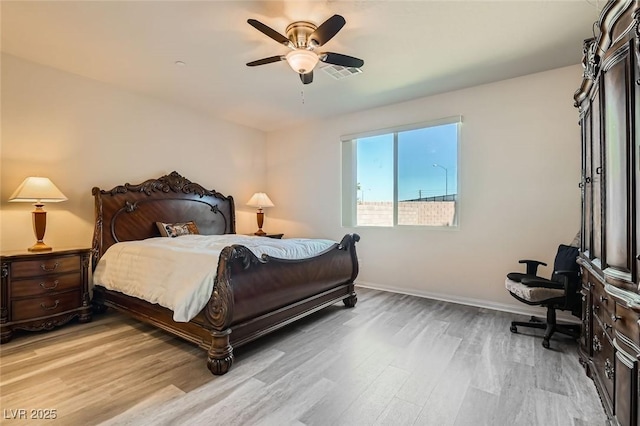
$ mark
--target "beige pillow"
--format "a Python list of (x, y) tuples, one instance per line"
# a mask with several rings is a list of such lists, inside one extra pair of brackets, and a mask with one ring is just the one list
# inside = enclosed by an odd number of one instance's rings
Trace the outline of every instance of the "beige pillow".
[(156, 222), (156, 226), (157, 226), (160, 233), (163, 237), (176, 237), (186, 235), (199, 234), (199, 231), (194, 221), (187, 221), (189, 222), (175, 223), (170, 223)]

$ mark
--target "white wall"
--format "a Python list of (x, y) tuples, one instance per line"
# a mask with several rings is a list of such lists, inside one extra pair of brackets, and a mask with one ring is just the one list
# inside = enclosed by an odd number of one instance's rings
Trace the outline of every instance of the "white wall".
[[(48, 175), (69, 198), (67, 202), (47, 205), (48, 225), (45, 241), (52, 246), (90, 246), (93, 229), (93, 185), (106, 189), (125, 182), (135, 183), (176, 170), (188, 178), (236, 198), (238, 233), (255, 231), (255, 211), (243, 205), (253, 192), (265, 190), (277, 206), (266, 210), (265, 231), (297, 236), (339, 238), (346, 232), (357, 232), (363, 237), (357, 248), (362, 263), (358, 283), (382, 288), (500, 308), (521, 310), (523, 306), (508, 296), (503, 285), (505, 273), (520, 268), (518, 258), (535, 258), (551, 263), (558, 243), (571, 241), (578, 229), (580, 200), (578, 187), (580, 162), (579, 129), (571, 95), (581, 80), (581, 67), (574, 66), (316, 122), (267, 134), (216, 119), (194, 111), (2, 54), (2, 73), (0, 171), (0, 249), (23, 249), (34, 243), (29, 203), (7, 203), (7, 198), (27, 175)], [(458, 230), (354, 228), (340, 227), (341, 178), (340, 135), (461, 114), (463, 118), (459, 176), (460, 226)]]
[[(270, 133), (267, 137), (268, 193), (276, 206), (267, 211), (264, 229), (269, 232), (283, 232), (289, 236), (328, 237), (338, 239), (345, 233), (356, 232), (363, 238), (357, 247), (361, 264), (359, 283), (375, 287), (510, 310), (523, 310), (523, 305), (509, 296), (503, 286), (506, 273), (523, 268), (516, 261), (525, 258), (535, 258), (552, 265), (558, 243), (570, 243), (579, 229), (580, 207), (580, 134), (577, 111), (572, 104), (572, 94), (580, 83), (582, 70), (578, 65), (361, 112)], [(341, 228), (341, 158), (340, 135), (437, 119), (462, 114), (459, 174), (460, 224), (459, 229), (373, 228)], [(550, 275), (550, 267), (540, 270), (544, 274)]]
[(35, 175), (48, 176), (70, 200), (66, 202), (46, 205), (48, 218), (45, 242), (54, 247), (90, 247), (93, 230), (94, 210), (91, 190), (94, 185), (106, 190), (126, 182), (139, 183), (146, 179), (159, 177), (176, 170), (186, 178), (236, 198), (238, 233), (255, 231), (255, 211), (244, 205), (253, 192), (267, 190), (263, 186), (266, 176), (264, 160), (265, 134), (259, 131), (212, 118), (182, 107), (117, 89), (103, 83), (42, 66), (3, 53), (1, 65), (1, 120), (0, 248), (4, 250), (25, 249), (35, 242), (31, 224), (31, 205), (27, 203), (8, 203), (7, 199), (26, 176)]

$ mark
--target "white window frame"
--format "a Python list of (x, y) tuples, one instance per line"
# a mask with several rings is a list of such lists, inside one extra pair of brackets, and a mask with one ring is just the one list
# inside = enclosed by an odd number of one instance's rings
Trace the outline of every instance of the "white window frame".
[[(355, 133), (341, 136), (342, 164), (342, 227), (375, 228), (386, 229), (400, 227), (408, 227), (432, 229), (457, 229), (459, 225), (459, 212), (460, 188), (459, 178), (460, 152), (460, 144), (463, 119), (461, 115), (457, 115), (429, 121), (409, 124), (393, 127)], [(456, 165), (455, 171), (457, 188), (456, 213), (458, 220), (450, 226), (414, 225), (408, 225), (398, 224), (398, 133), (402, 132), (439, 126), (450, 124), (458, 124), (457, 138)], [(393, 162), (394, 166), (393, 199), (393, 226), (357, 225), (357, 139), (378, 136), (387, 134), (393, 134)]]

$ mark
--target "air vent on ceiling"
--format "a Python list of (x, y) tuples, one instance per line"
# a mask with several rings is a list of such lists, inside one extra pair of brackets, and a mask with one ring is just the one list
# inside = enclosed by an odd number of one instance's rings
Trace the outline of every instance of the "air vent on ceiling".
[(362, 71), (360, 68), (352, 67), (346, 67), (338, 65), (327, 65), (321, 68), (325, 73), (326, 73), (333, 77), (334, 79), (338, 80), (362, 73)]

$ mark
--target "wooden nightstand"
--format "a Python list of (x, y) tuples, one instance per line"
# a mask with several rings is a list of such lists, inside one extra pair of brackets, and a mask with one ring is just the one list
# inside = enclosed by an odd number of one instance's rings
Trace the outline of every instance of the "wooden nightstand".
[(277, 239), (282, 239), (282, 238), (284, 234), (280, 233), (281, 234), (272, 234), (268, 233), (263, 236), (265, 237)]
[(7, 343), (12, 337), (13, 331), (18, 329), (30, 331), (48, 330), (64, 324), (77, 317), (80, 322), (91, 322), (91, 306), (88, 285), (88, 271), (90, 260), (90, 248), (82, 249), (62, 249), (37, 253), (24, 251), (4, 252), (0, 254), (1, 276), (0, 310), (0, 343)]

